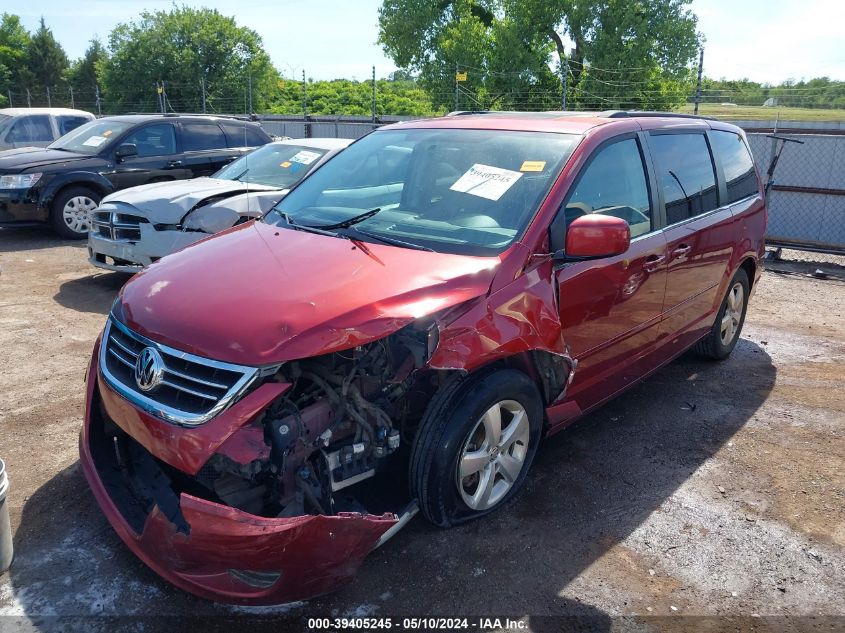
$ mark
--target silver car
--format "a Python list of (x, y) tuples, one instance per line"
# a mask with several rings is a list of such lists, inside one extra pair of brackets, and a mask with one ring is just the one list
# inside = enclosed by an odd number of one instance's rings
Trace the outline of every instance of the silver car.
[(315, 139), (291, 139), (270, 143), (234, 161), (210, 177), (154, 183), (122, 190), (105, 197), (92, 214), (88, 239), (89, 262), (99, 268), (124, 272), (135, 272), (165, 256), (211, 235), (253, 218), (260, 217), (279, 202), (289, 189), (320, 164), (352, 142), (348, 139), (319, 138)]
[(80, 110), (61, 108), (5, 108), (0, 110), (0, 150), (14, 149), (25, 147), (45, 147), (55, 140), (83, 124), (95, 118), (93, 114)]

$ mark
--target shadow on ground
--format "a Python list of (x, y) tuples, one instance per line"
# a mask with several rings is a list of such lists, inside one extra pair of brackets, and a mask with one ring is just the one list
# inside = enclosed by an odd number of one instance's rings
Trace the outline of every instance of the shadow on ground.
[(83, 249), (87, 248), (87, 242), (83, 240), (69, 240), (61, 238), (47, 226), (39, 227), (0, 227), (0, 252), (12, 252), (54, 248), (58, 246), (68, 246)]
[(104, 315), (108, 313), (120, 288), (132, 277), (129, 273), (110, 272), (108, 273), (97, 273), (62, 283), (53, 299), (62, 306), (76, 311), (83, 312), (99, 313)]
[[(120, 543), (96, 507), (77, 464), (53, 478), (25, 503), (15, 543), (19, 555), (9, 577), (17, 611), (36, 627), (48, 629), (56, 616), (180, 616), (226, 618), (235, 614), (243, 627), (245, 613), (270, 617), (277, 631), (287, 621), (301, 629), (304, 617), (386, 615), (573, 616), (591, 630), (609, 630), (611, 618), (592, 604), (561, 595), (587, 568), (623, 540), (656, 511), (755, 414), (774, 386), (776, 370), (764, 349), (743, 339), (728, 362), (708, 364), (685, 356), (561, 434), (544, 442), (523, 493), (509, 508), (477, 522), (447, 531), (437, 530), (418, 518), (365, 562), (354, 582), (336, 593), (299, 606), (250, 611), (201, 601), (160, 581)], [(531, 619), (532, 630), (559, 630), (560, 623), (538, 617)], [(109, 629), (109, 618), (84, 618), (85, 630)], [(150, 619), (145, 630), (166, 629), (177, 620)], [(716, 530), (701, 538), (719, 539)]]

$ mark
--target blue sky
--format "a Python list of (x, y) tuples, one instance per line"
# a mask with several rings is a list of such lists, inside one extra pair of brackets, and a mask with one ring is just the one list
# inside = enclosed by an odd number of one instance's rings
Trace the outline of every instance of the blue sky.
[[(743, 78), (774, 82), (786, 79), (826, 75), (845, 81), (845, 2), (841, 0), (693, 0), (692, 8), (699, 17), (699, 28), (707, 39), (705, 50), (705, 73), (712, 77)], [(381, 0), (219, 0), (179, 0), (189, 5), (213, 7), (260, 33), (274, 63), (285, 76), (300, 75), (303, 68), (315, 79), (342, 77), (366, 79), (375, 64), (378, 77), (385, 76), (395, 68), (377, 44), (377, 11)], [(143, 10), (166, 10), (173, 5), (170, 0), (4, 0), (1, 10), (19, 15), (28, 28), (35, 29), (41, 14), (71, 57), (80, 57), (92, 36), (98, 35), (104, 41), (116, 23), (132, 19)]]

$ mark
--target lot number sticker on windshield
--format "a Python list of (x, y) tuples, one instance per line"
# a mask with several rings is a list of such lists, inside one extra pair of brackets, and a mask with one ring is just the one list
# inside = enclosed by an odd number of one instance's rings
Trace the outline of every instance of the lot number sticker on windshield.
[(87, 146), (98, 147), (104, 143), (108, 139), (103, 136), (93, 136), (84, 141), (83, 145)]
[(318, 153), (305, 150), (301, 150), (289, 160), (305, 165), (309, 165), (322, 156)]
[(523, 174), (518, 172), (481, 164), (475, 164), (459, 178), (449, 189), (485, 198), (490, 200), (497, 201), (504, 195)]

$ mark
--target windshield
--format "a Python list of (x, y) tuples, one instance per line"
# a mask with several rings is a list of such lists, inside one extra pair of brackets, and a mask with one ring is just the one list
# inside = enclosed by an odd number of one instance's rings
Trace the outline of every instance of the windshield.
[(87, 123), (75, 129), (56, 140), (47, 148), (65, 150), (90, 155), (97, 154), (104, 149), (119, 136), (134, 124), (127, 122), (121, 122), (105, 120), (95, 120)]
[(306, 179), (265, 216), (263, 221), (289, 228), (288, 219), (300, 225), (332, 226), (371, 210), (379, 210), (353, 226), (341, 228), (347, 236), (356, 237), (366, 233), (442, 252), (483, 256), (495, 255), (506, 249), (527, 226), (580, 138), (569, 134), (458, 129), (410, 129), (377, 131), (354, 143)]
[(282, 189), (291, 187), (305, 176), (328, 151), (299, 145), (271, 143), (263, 146), (231, 163), (216, 173), (215, 178), (259, 184), (278, 187)]

